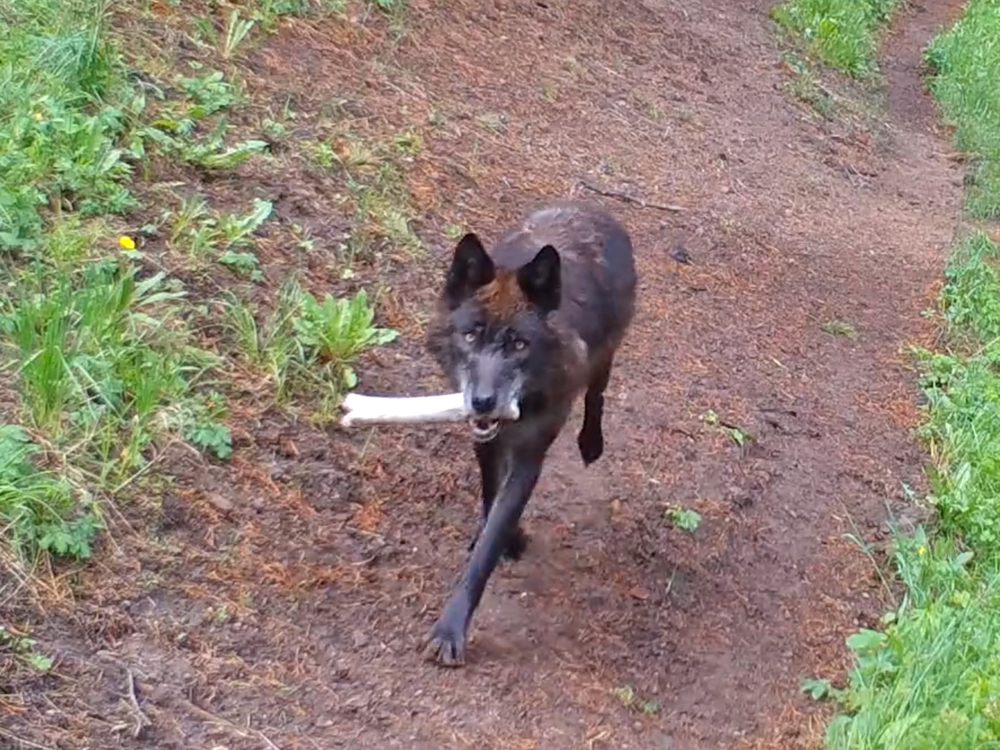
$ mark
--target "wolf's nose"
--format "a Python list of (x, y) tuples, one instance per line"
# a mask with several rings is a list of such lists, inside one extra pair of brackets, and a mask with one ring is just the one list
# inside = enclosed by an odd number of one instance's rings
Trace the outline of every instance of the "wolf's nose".
[(495, 408), (497, 401), (496, 396), (490, 395), (492, 396), (474, 396), (471, 401), (472, 409), (479, 414), (490, 414)]

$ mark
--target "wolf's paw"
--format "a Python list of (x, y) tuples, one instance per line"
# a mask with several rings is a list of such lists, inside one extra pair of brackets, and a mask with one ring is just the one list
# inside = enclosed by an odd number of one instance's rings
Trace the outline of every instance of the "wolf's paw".
[(433, 662), (442, 667), (462, 667), (465, 663), (465, 652), (466, 638), (462, 628), (454, 626), (446, 621), (437, 620), (425, 642), (423, 653), (425, 660)]
[(600, 427), (590, 427), (585, 425), (579, 433), (577, 441), (581, 457), (585, 465), (588, 466), (596, 461), (602, 456), (604, 449), (604, 440), (603, 433)]

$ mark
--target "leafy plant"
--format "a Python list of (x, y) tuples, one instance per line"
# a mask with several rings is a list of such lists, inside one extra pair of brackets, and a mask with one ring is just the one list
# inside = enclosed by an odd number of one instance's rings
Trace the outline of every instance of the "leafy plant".
[(175, 77), (175, 83), (192, 103), (186, 109), (184, 116), (194, 121), (201, 120), (222, 110), (230, 108), (239, 103), (242, 97), (236, 86), (225, 80), (224, 73), (216, 70), (201, 76), (186, 77), (182, 76)]
[(300, 342), (306, 347), (314, 350), (322, 362), (331, 363), (342, 373), (344, 386), (352, 389), (358, 380), (352, 366), (360, 354), (367, 349), (389, 343), (397, 338), (398, 331), (374, 326), (374, 310), (368, 303), (367, 293), (363, 290), (350, 299), (337, 299), (327, 293), (321, 303), (309, 293), (302, 294), (300, 313), (293, 321), (294, 329)]
[(666, 516), (674, 526), (683, 531), (693, 533), (700, 526), (701, 516), (695, 510), (679, 507), (672, 507), (667, 509)]
[(0, 520), (3, 524), (7, 544), (23, 560), (43, 551), (58, 555), (82, 559), (90, 558), (91, 542), (101, 525), (95, 509), (76, 501), (69, 483), (57, 475), (36, 465), (32, 460), (41, 454), (41, 449), (20, 426), (0, 424)]
[(826, 699), (832, 699), (836, 700), (842, 696), (844, 692), (832, 686), (828, 680), (815, 678), (806, 678), (801, 681), (800, 686), (801, 691), (810, 696), (813, 700), (818, 701)]
[(45, 673), (51, 670), (54, 662), (52, 658), (36, 649), (37, 642), (28, 636), (14, 631), (3, 625), (0, 625), (0, 648), (9, 650), (20, 660), (36, 672)]
[(196, 446), (212, 453), (221, 459), (228, 459), (232, 453), (232, 439), (228, 427), (220, 421), (225, 414), (225, 403), (221, 394), (214, 392), (204, 397), (188, 399), (182, 406), (181, 424), (183, 437)]

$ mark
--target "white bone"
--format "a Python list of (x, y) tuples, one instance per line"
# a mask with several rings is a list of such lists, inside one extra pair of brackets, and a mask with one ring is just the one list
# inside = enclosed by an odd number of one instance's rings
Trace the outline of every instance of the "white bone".
[[(349, 427), (357, 423), (412, 423), (465, 421), (471, 416), (466, 407), (464, 396), (461, 392), (430, 396), (408, 397), (388, 397), (366, 396), (351, 392), (346, 396), (343, 402), (345, 413), (340, 422), (342, 426)], [(520, 415), (517, 403), (511, 403), (503, 415), (503, 419), (518, 420)]]

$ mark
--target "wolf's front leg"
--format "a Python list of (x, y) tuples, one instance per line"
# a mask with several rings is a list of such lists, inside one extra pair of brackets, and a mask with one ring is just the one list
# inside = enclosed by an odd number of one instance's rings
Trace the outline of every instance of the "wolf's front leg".
[(461, 666), (464, 662), (467, 629), (484, 591), (487, 581), (518, 530), (519, 521), (540, 475), (544, 456), (544, 449), (532, 451), (519, 450), (511, 456), (511, 470), (488, 513), (484, 527), (474, 544), (471, 557), (465, 572), (453, 591), (444, 609), (431, 631), (425, 651), (425, 657), (444, 666)]
[[(475, 532), (468, 545), (468, 551), (472, 551), (484, 529), (504, 473), (508, 463), (507, 458), (508, 452), (500, 437), (487, 443), (476, 443), (475, 450), (481, 478), (482, 512)], [(527, 546), (527, 537), (518, 525), (508, 534), (508, 542), (503, 554), (508, 560), (519, 560)]]

